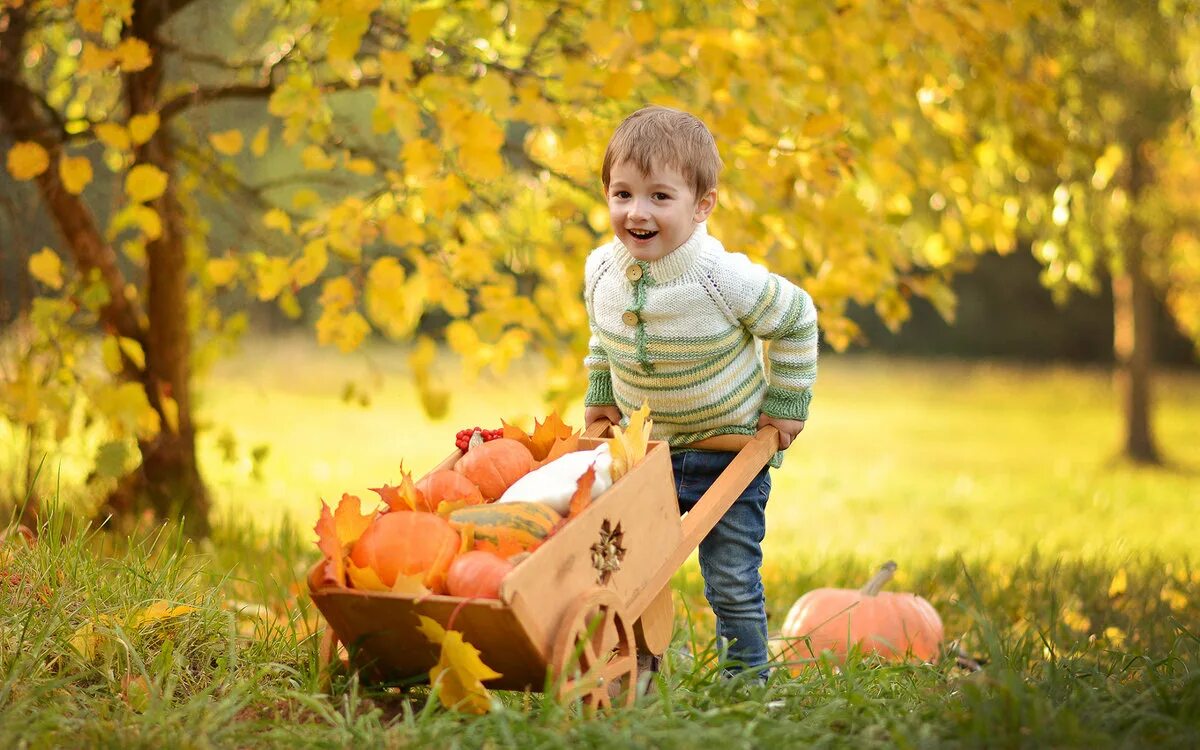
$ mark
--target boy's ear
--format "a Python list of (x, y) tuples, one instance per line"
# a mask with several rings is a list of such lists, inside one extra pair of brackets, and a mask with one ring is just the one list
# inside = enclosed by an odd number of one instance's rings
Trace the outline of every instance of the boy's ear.
[(713, 188), (699, 198), (696, 204), (693, 220), (696, 224), (706, 221), (709, 216), (715, 208), (717, 201), (717, 190)]

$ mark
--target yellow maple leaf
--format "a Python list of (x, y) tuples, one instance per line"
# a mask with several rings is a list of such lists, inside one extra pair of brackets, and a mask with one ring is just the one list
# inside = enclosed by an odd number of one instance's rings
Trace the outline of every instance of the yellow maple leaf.
[(423, 45), (428, 38), (435, 24), (442, 14), (442, 9), (435, 7), (425, 7), (413, 10), (410, 15), (406, 26), (410, 41), (414, 45)]
[(479, 650), (464, 640), (460, 632), (446, 629), (434, 620), (424, 615), (418, 615), (420, 631), (433, 643), (442, 646), (438, 661), (430, 671), (430, 683), (437, 688), (439, 700), (445, 708), (479, 714), (487, 713), (491, 706), (489, 694), (482, 682), (503, 676), (482, 662)]
[(236, 129), (233, 129), (210, 134), (208, 137), (210, 144), (220, 153), (227, 156), (232, 156), (237, 154), (242, 150), (244, 143), (244, 138), (242, 132)]
[[(361, 511), (361, 500), (356, 496), (345, 493), (339, 503), (336, 511), (331, 511), (327, 503), (322, 500), (322, 509), (314, 529), (318, 537), (317, 546), (324, 555), (324, 561), (316, 578), (317, 585), (328, 585), (347, 586), (348, 565), (353, 566), (346, 559), (347, 550), (361, 535), (375, 517), (374, 513), (363, 515)], [(364, 588), (371, 582), (365, 579), (363, 587), (356, 584), (356, 588)]]
[(18, 181), (26, 181), (38, 176), (45, 172), (49, 165), (49, 156), (46, 150), (38, 143), (24, 140), (13, 145), (7, 156), (7, 168), (10, 174)]
[(76, 195), (80, 194), (93, 178), (93, 169), (90, 160), (84, 156), (64, 157), (59, 161), (59, 173), (65, 190), (70, 193)]
[(62, 269), (62, 264), (57, 254), (50, 247), (44, 247), (41, 251), (30, 256), (28, 263), (28, 268), (31, 275), (40, 282), (53, 289), (59, 289), (63, 286)]
[(141, 164), (132, 168), (126, 176), (125, 185), (126, 194), (135, 202), (142, 203), (154, 200), (160, 197), (166, 189), (168, 176), (159, 168), (150, 164)]
[(314, 171), (329, 171), (334, 165), (334, 159), (328, 155), (318, 146), (314, 144), (306, 147), (301, 154), (301, 159), (302, 163), (306, 169)]
[(144, 70), (150, 66), (153, 60), (149, 46), (144, 40), (134, 37), (127, 37), (116, 47), (115, 54), (121, 71), (128, 73)]
[(142, 114), (136, 115), (130, 118), (128, 129), (130, 138), (134, 144), (140, 145), (150, 140), (158, 129), (160, 124), (160, 115), (156, 112)]
[(436, 175), (442, 165), (442, 152), (435, 144), (426, 139), (419, 138), (407, 142), (403, 148), (401, 154), (406, 175), (419, 179), (428, 178)]
[(307, 286), (313, 283), (318, 278), (328, 265), (328, 252), (326, 242), (321, 237), (308, 242), (303, 249), (301, 257), (291, 263), (291, 273), (296, 284), (300, 286)]
[(256, 265), (257, 296), (262, 301), (269, 301), (277, 297), (284, 287), (291, 282), (290, 266), (286, 259), (277, 257), (265, 258)]

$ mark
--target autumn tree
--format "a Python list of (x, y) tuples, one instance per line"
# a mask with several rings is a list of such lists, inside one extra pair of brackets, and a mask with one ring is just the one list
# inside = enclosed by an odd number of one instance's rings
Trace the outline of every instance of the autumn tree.
[(1195, 94), (1200, 84), (1200, 5), (1185, 0), (1165, 2), (1063, 0), (1052, 4), (1004, 43), (1013, 74), (1029, 76), (1050, 96), (1043, 109), (1052, 115), (1042, 140), (1058, 142), (1046, 148), (1055, 157), (1052, 171), (1020, 163), (1009, 164), (1018, 180), (1034, 254), (1044, 264), (1043, 281), (1060, 296), (1077, 287), (1093, 293), (1106, 278), (1111, 284), (1114, 306), (1114, 350), (1124, 426), (1122, 453), (1134, 461), (1155, 463), (1161, 460), (1152, 421), (1155, 316), (1162, 305), (1185, 334), (1200, 344), (1200, 243), (1197, 182), (1200, 165), (1200, 103)]
[(446, 400), (427, 370), (437, 343), (447, 343), (471, 370), (502, 370), (511, 359), (535, 351), (552, 365), (543, 389), (559, 401), (579, 395), (587, 328), (580, 295), (582, 260), (607, 229), (597, 167), (612, 126), (637, 106), (652, 102), (689, 109), (711, 124), (727, 167), (712, 228), (729, 248), (762, 260), (807, 286), (821, 308), (824, 338), (842, 348), (859, 334), (845, 313), (850, 300), (873, 306), (890, 326), (905, 320), (912, 295), (927, 297), (948, 317), (955, 303), (947, 281), (965, 256), (1014, 247), (1020, 209), (1012, 186), (995, 176), (1000, 160), (1036, 162), (1043, 101), (1040, 83), (1006, 75), (997, 40), (1028, 23), (1043, 5), (1025, 0), (803, 3), (756, 1), (612, 3), (368, 0), (77, 0), (4, 0), (0, 24), (0, 127), (10, 142), (5, 166), (52, 220), (60, 238), (54, 247), (25, 249), (40, 290), (26, 321), (29, 352), (11, 365), (4, 416), (50, 437), (63, 434), (74, 410), (83, 409), (109, 429), (94, 458), (94, 475), (118, 480), (106, 506), (120, 515), (147, 507), (163, 518), (183, 513), (197, 534), (207, 530), (208, 498), (196, 462), (192, 388), (206, 366), (245, 325), (240, 294), (299, 318), (312, 296), (317, 340), (349, 352), (371, 333), (411, 344), (414, 378), (430, 411)]

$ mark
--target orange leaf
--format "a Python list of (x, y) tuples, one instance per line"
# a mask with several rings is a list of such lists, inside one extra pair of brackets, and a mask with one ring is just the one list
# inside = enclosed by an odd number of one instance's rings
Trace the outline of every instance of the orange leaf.
[(394, 511), (406, 510), (419, 511), (429, 511), (423, 495), (416, 487), (409, 472), (404, 471), (401, 465), (401, 473), (402, 477), (400, 485), (392, 486), (386, 484), (379, 488), (368, 488), (380, 495), (381, 499)]
[(580, 436), (580, 432), (575, 432), (565, 438), (557, 438), (551, 447), (545, 458), (538, 463), (538, 467), (544, 465), (568, 453), (577, 451)]
[(327, 503), (322, 500), (322, 507), (320, 516), (314, 528), (318, 538), (317, 546), (326, 558), (317, 576), (316, 585), (332, 585), (346, 587), (346, 574), (343, 545), (338, 537), (336, 521)]
[(358, 540), (361, 535), (375, 518), (375, 514), (362, 515), (361, 510), (361, 500), (357, 496), (344, 493), (333, 515), (337, 538), (342, 545), (344, 549)]
[(504, 432), (504, 437), (518, 440), (528, 448), (536, 461), (542, 462), (555, 446), (556, 442), (566, 440), (572, 437), (573, 433), (572, 428), (564, 423), (555, 410), (542, 422), (535, 421), (535, 428), (533, 434), (529, 435), (520, 428), (502, 421)]
[(573, 518), (584, 510), (591, 502), (591, 492), (595, 479), (595, 467), (593, 463), (577, 481), (577, 488), (570, 501), (568, 518)]

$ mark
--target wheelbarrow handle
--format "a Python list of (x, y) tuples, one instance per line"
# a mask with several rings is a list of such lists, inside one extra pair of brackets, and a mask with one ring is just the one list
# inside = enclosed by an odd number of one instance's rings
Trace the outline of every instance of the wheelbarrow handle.
[[(775, 427), (764, 427), (754, 436), (735, 434), (719, 435), (691, 443), (673, 447), (702, 450), (733, 452), (738, 452), (754, 441), (758, 436), (764, 436), (770, 443), (769, 434), (774, 432), (776, 443), (778, 439), (778, 433)], [(606, 418), (602, 417), (586, 426), (583, 437), (590, 438), (599, 438), (608, 436), (613, 423)]]

